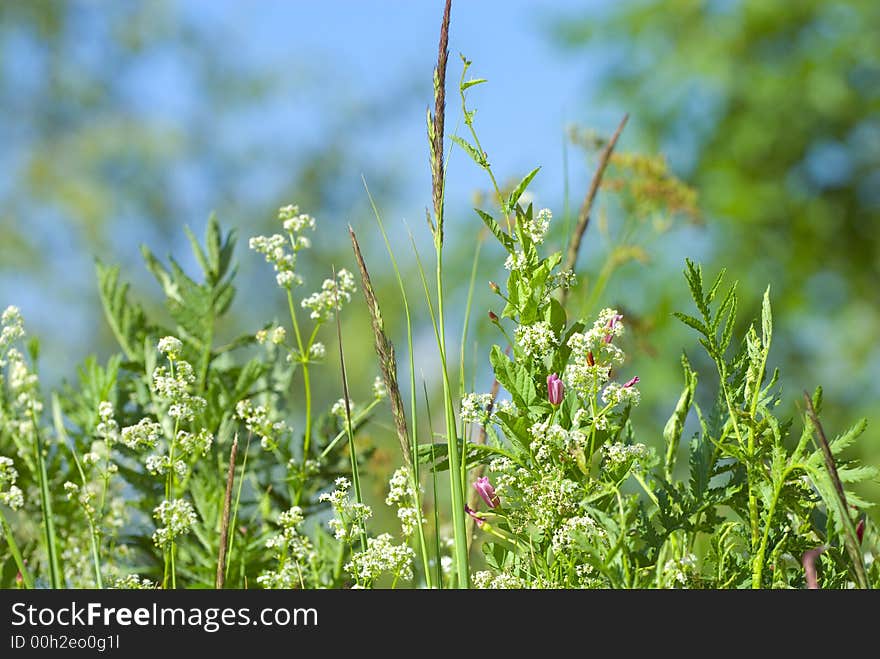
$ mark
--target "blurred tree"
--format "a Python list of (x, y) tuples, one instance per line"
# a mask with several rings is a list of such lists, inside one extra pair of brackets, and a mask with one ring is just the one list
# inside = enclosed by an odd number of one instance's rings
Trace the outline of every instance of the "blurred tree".
[[(607, 3), (578, 15), (566, 15), (554, 25), (554, 34), (566, 48), (597, 53), (604, 99), (633, 113), (628, 135), (649, 149), (667, 153), (674, 170), (698, 190), (711, 241), (706, 259), (716, 268), (726, 265), (742, 283), (740, 319), (753, 318), (762, 288), (769, 282), (780, 330), (772, 352), (783, 372), (788, 398), (794, 401), (800, 389), (825, 384), (828, 427), (841, 430), (857, 416), (875, 412), (880, 386), (875, 374), (880, 364), (880, 310), (877, 293), (880, 282), (880, 4), (874, 0), (802, 0), (633, 0)], [(869, 437), (860, 449), (876, 461), (880, 448)]]
[[(866, 368), (880, 362), (875, 336), (880, 328), (877, 289), (880, 281), (880, 7), (874, 0), (784, 2), (760, 0), (641, 0), (609, 3), (596, 15), (568, 16), (556, 26), (559, 37), (568, 47), (600, 49), (607, 57), (602, 80), (606, 98), (633, 110), (632, 130), (641, 141), (668, 154), (674, 169), (699, 191), (701, 209), (708, 215), (718, 263), (729, 267), (746, 285), (745, 300), (756, 301), (765, 282), (772, 282), (774, 301), (789, 332), (776, 355), (808, 385), (828, 376), (839, 381), (846, 377), (850, 383), (828, 394), (854, 402), (874, 401), (880, 390)], [(857, 386), (854, 378), (864, 375), (863, 383)]]

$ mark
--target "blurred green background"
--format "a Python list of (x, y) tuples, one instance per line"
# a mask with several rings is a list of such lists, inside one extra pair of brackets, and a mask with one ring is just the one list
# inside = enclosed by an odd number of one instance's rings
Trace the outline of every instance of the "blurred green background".
[[(700, 369), (711, 396), (711, 373), (692, 332), (670, 317), (673, 310), (691, 310), (681, 271), (685, 255), (702, 261), (711, 276), (723, 265), (740, 284), (742, 330), (770, 283), (777, 329), (772, 358), (782, 372), (786, 412), (795, 415), (801, 390), (825, 387), (827, 429), (834, 434), (862, 415), (871, 423), (856, 453), (874, 464), (880, 462), (876, 406), (880, 394), (880, 90), (880, 4), (875, 1), (695, 0), (562, 0), (548, 4), (511, 0), (453, 5), (447, 133), (462, 129), (456, 91), (463, 53), (474, 62), (472, 74), (490, 81), (470, 94), (483, 147), (502, 180), (517, 180), (537, 164), (543, 168), (532, 186), (536, 204), (555, 211), (550, 247), (562, 247), (595, 165), (596, 146), (630, 113), (618, 152), (662, 155), (672, 172), (696, 190), (698, 215), (642, 204), (625, 190), (601, 193), (580, 260), (581, 285), (572, 296), (572, 309), (588, 313), (586, 298), (604, 263), (618, 264), (598, 304), (623, 308), (632, 323), (627, 367), (642, 378), (641, 440), (655, 445), (680, 389), (679, 357), (683, 349)], [(43, 343), (42, 373), (47, 386), (74, 375), (76, 364), (91, 351), (105, 359), (115, 347), (99, 306), (92, 260), (122, 264), (138, 298), (158, 310), (160, 290), (140, 262), (140, 243), (192, 266), (182, 224), (200, 233), (211, 210), (239, 233), (240, 293), (223, 333), (251, 332), (285, 309), (263, 259), (245, 250), (248, 236), (273, 231), (275, 209), (292, 202), (319, 219), (314, 248), (306, 259), (307, 290), (316, 289), (334, 266), (353, 268), (345, 224), (357, 229), (400, 360), (406, 359), (402, 308), (363, 186), (363, 176), (378, 203), (409, 281), (416, 283), (408, 230), (427, 258), (431, 246), (423, 215), (431, 194), (423, 113), (430, 100), (441, 2), (103, 2), (8, 1), (0, 4), (0, 304), (17, 304)], [(452, 150), (447, 187), (450, 337), (459, 336), (479, 221), (471, 209), (488, 185), (462, 151)], [(501, 250), (487, 243), (481, 253), (465, 363), (468, 378), (480, 392), (490, 388), (486, 348), (498, 339), (485, 317), (494, 302), (485, 282), (504, 279)], [(354, 395), (366, 396), (376, 370), (366, 310), (357, 304), (343, 314)], [(435, 392), (437, 362), (419, 287), (409, 290), (422, 323), (416, 337), (416, 367)], [(332, 350), (319, 393), (329, 403), (342, 395)], [(394, 467), (393, 440), (377, 459), (376, 474)], [(381, 444), (391, 424), (380, 419), (370, 430)], [(627, 179), (612, 168), (609, 181)]]

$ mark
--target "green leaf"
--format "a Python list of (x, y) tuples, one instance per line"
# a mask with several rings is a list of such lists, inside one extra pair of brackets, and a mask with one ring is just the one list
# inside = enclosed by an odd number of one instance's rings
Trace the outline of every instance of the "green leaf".
[(464, 150), (479, 167), (484, 168), (488, 165), (487, 164), (485, 156), (473, 146), (457, 135), (452, 135), (451, 137), (452, 141)]
[(709, 339), (710, 334), (709, 329), (698, 319), (692, 316), (677, 311), (672, 314), (683, 323), (695, 329)]
[(476, 213), (478, 214), (484, 223), (509, 253), (513, 254), (515, 250), (514, 242), (512, 237), (503, 231), (494, 218), (484, 211), (475, 208)]
[(764, 294), (762, 304), (762, 342), (766, 350), (770, 346), (772, 335), (772, 314), (770, 300), (770, 287), (768, 286)]
[(119, 278), (120, 270), (118, 266), (109, 267), (96, 260), (96, 271), (100, 297), (105, 316), (118, 343), (128, 359), (139, 364), (144, 359), (143, 346), (144, 340), (150, 330), (142, 307), (128, 299), (129, 284), (120, 282)]
[(692, 404), (697, 384), (697, 374), (693, 371), (685, 354), (683, 354), (681, 359), (685, 378), (685, 385), (675, 409), (664, 427), (663, 436), (667, 446), (667, 451), (665, 461), (665, 472), (667, 480), (671, 480), (675, 464), (680, 440), (688, 413)]
[(540, 170), (540, 167), (536, 167), (523, 178), (510, 194), (508, 200), (507, 205), (508, 213), (512, 210), (525, 190)]
[(464, 91), (474, 86), (487, 82), (487, 80), (483, 78), (476, 79), (472, 79), (462, 83), (461, 87), (461, 91)]

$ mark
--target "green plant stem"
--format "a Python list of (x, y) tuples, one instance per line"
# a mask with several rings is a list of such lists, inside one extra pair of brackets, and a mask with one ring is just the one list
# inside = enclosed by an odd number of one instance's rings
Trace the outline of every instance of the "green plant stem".
[(467, 535), (465, 521), (463, 487), (460, 459), (457, 443), (455, 415), (453, 407), (451, 390), (448, 375), (445, 345), (444, 301), (442, 271), (442, 244), (438, 241), (436, 245), (437, 260), (436, 277), (437, 281), (438, 321), (438, 342), (441, 361), (446, 423), (447, 447), (449, 459), (452, 513), (458, 582), (460, 588), (469, 588), (469, 577)]
[[(306, 415), (304, 436), (303, 443), (303, 460), (305, 461), (309, 454), (311, 436), (312, 416), (311, 393), (307, 351), (308, 347), (304, 346), (296, 315), (292, 292), (289, 287), (287, 290), (287, 297), (289, 310), (296, 340), (301, 359), (301, 367), (303, 375), (305, 404), (306, 408)], [(301, 496), (302, 484), (300, 487), (296, 499), (298, 503)]]
[(14, 538), (11, 527), (8, 522), (2, 510), (0, 510), (0, 524), (3, 528), (6, 539), (13, 559), (17, 566), (22, 578), (22, 582), (27, 589), (33, 589), (33, 581), (28, 570), (24, 564), (22, 556), (18, 546)]
[(229, 528), (228, 551), (229, 559), (226, 564), (224, 579), (227, 580), (232, 555), (240, 501), (246, 470), (252, 434), (249, 432), (247, 440), (238, 483), (233, 508), (232, 517)]
[(36, 415), (32, 406), (30, 410), (31, 421), (33, 425), (35, 454), (39, 482), (41, 507), (44, 524), (44, 530), (50, 575), (50, 584), (53, 589), (61, 589), (61, 574), (59, 566), (54, 520), (49, 492), (47, 471), (43, 454), (43, 446)]

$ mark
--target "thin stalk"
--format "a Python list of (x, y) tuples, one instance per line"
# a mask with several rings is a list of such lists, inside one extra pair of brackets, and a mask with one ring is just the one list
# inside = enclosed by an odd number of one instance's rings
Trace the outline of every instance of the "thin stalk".
[[(612, 137), (606, 145), (600, 155), (597, 167), (579, 212), (575, 228), (571, 235), (562, 271), (575, 270), (582, 239), (590, 221), (592, 208), (600, 187), (601, 182), (613, 151), (628, 119), (629, 115), (625, 114)], [(560, 288), (559, 298), (561, 303), (565, 304), (568, 294), (568, 289)]]
[(441, 360), (448, 456), (449, 460), (452, 512), (458, 581), (460, 588), (469, 588), (469, 576), (467, 538), (467, 533), (464, 518), (464, 503), (461, 459), (459, 455), (455, 416), (448, 374), (445, 344), (445, 337), (442, 245), (438, 244), (436, 252), (437, 256), (436, 278), (437, 282), (438, 326), (438, 344)]
[[(300, 363), (303, 375), (305, 404), (306, 408), (306, 415), (304, 436), (303, 443), (303, 458), (304, 462), (308, 458), (310, 446), (312, 419), (311, 406), (311, 395), (310, 378), (306, 351), (308, 348), (303, 344), (302, 337), (299, 327), (292, 294), (291, 289), (287, 288), (287, 293), (288, 307), (297, 344), (301, 359)], [(297, 503), (300, 500), (302, 486), (296, 496)]]
[(362, 177), (367, 194), (378, 225), (380, 229), (396, 278), (403, 302), (406, 321), (410, 385), (410, 414), (411, 418), (410, 451), (413, 460), (412, 473), (418, 521), (417, 529), (419, 546), (421, 550), (427, 589), (433, 588), (423, 524), (420, 464), (418, 457), (418, 417), (415, 376), (413, 337), (412, 323), (406, 291), (394, 253), (387, 236), (381, 216), (364, 178)]
[[(363, 504), (356, 450), (351, 420), (350, 398), (346, 372), (340, 319), (339, 302), (336, 298), (336, 317), (337, 335), (340, 358), (341, 375), (345, 408), (345, 421), (352, 473), (352, 482), (357, 504)], [(367, 550), (367, 537), (365, 525), (361, 521), (360, 528), (360, 541), (362, 552)], [(333, 275), (335, 280), (336, 276), (334, 271)]]
[(834, 487), (844, 533), (845, 546), (852, 562), (858, 586), (863, 589), (870, 588), (866, 572), (863, 555), (860, 549), (860, 543), (853, 525), (845, 492), (837, 470), (833, 455), (823, 427), (814, 408), (811, 397), (804, 391), (804, 398), (808, 416), (814, 428), (824, 458), (826, 469)]
[(229, 526), (231, 509), (231, 501), (233, 492), (235, 469), (238, 445), (238, 434), (236, 433), (234, 437), (230, 452), (230, 456), (220, 529), (219, 542), (218, 560), (215, 583), (215, 588), (219, 590), (224, 587)]
[[(474, 290), (479, 259), (484, 233), (481, 232), (476, 244), (472, 266), (465, 309), (461, 341), (459, 351), (460, 355), (459, 366), (459, 401), (464, 397), (466, 388), (465, 365), (465, 351)], [(463, 457), (461, 467), (461, 478), (463, 485), (467, 483), (467, 436), (465, 426), (462, 422), (461, 433), (463, 444)], [(466, 528), (469, 526), (465, 520)], [(466, 537), (470, 538), (470, 533)]]
[(54, 524), (54, 520), (49, 492), (47, 471), (43, 454), (43, 446), (36, 415), (32, 406), (30, 412), (34, 435), (35, 458), (37, 467), (40, 492), (40, 498), (44, 524), (44, 531), (50, 574), (50, 584), (53, 589), (61, 589), (61, 575), (58, 558), (57, 543)]
[(21, 553), (12, 533), (12, 529), (1, 509), (0, 511), (0, 524), (3, 528), (9, 549), (21, 575), (24, 586), (29, 589), (33, 589), (33, 581), (31, 576), (24, 563)]
[[(246, 444), (242, 467), (233, 507), (232, 519), (229, 530), (228, 548), (228, 552), (231, 557), (232, 554), (239, 507), (248, 458), (252, 434), (249, 432)], [(224, 574), (224, 580), (228, 579), (228, 575), (230, 563), (231, 562), (227, 561)]]
[[(441, 546), (439, 528), (440, 523), (439, 516), (437, 477), (436, 470), (432, 468), (432, 495), (434, 519), (434, 534), (436, 558), (435, 563), (436, 567), (438, 588), (442, 588), (443, 584), (442, 576), (441, 555)], [(435, 463), (434, 432), (427, 386), (423, 375), (422, 381), (425, 399), (425, 403), (428, 420), (428, 425), (430, 436), (431, 458), (431, 463), (432, 467)]]

